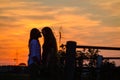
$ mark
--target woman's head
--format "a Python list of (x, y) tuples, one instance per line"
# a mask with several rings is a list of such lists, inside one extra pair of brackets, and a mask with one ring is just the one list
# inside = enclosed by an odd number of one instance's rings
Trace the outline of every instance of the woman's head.
[(50, 27), (44, 27), (42, 30), (43, 35), (49, 34), (47, 35), (52, 34), (52, 31)]
[(41, 37), (41, 33), (40, 32), (37, 28), (33, 28), (30, 33), (30, 39), (39, 39), (37, 38)]
[(42, 29), (42, 33), (44, 37), (45, 38), (49, 38), (54, 37), (54, 35), (51, 28), (49, 27), (45, 27)]

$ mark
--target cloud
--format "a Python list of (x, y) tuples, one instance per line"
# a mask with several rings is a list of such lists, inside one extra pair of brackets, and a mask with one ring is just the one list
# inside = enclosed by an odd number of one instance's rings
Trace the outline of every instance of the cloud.
[(32, 16), (24, 16), (24, 18), (34, 20), (54, 20), (55, 18), (56, 17), (48, 15), (38, 16), (40, 15), (36, 16), (34, 15)]
[(112, 46), (110, 47), (114, 46), (118, 46), (119, 48), (120, 41), (119, 43), (120, 37), (119, 39), (120, 30), (119, 32), (120, 28), (120, 27), (115, 27), (117, 28), (105, 26), (104, 27), (98, 26), (94, 27), (96, 26), (92, 27), (83, 27), (78, 26), (74, 27), (67, 27), (69, 28), (63, 27), (62, 37), (63, 35), (62, 42), (65, 43), (67, 42), (65, 41), (72, 40), (77, 42), (77, 44), (82, 45), (91, 45), (96, 46), (94, 45), (99, 46)]
[(107, 17), (103, 19), (102, 20), (103, 25), (111, 26), (116, 27), (120, 27), (120, 23), (119, 20), (120, 22), (120, 17), (116, 16), (110, 16), (108, 17)]
[(119, 8), (120, 10), (120, 1), (118, 0), (111, 0), (113, 1), (108, 1), (104, 3), (98, 4), (101, 8), (109, 12), (111, 12), (111, 14), (115, 16), (116, 15), (120, 15), (119, 12), (120, 14)]
[(14, 22), (12, 21), (17, 21), (17, 19), (9, 16), (0, 16), (0, 21), (7, 22), (12, 22), (10, 21)]

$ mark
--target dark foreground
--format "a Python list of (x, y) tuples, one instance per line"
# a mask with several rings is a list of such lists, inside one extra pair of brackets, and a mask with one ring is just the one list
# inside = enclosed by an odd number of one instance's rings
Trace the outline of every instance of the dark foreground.
[(27, 74), (20, 74), (12, 73), (8, 73), (6, 74), (0, 74), (0, 80), (30, 80), (29, 77), (29, 75)]
[[(99, 73), (99, 79), (97, 78), (98, 74), (97, 76), (98, 73), (96, 69), (91, 67), (92, 68), (75, 68), (75, 73), (74, 73), (75, 75), (74, 80), (120, 80), (120, 67), (110, 67), (106, 66), (106, 67), (104, 66)], [(26, 71), (19, 70), (17, 71), (17, 70), (12, 72), (8, 71), (10, 72), (0, 72), (0, 80), (30, 80), (30, 77), (26, 69)], [(51, 78), (51, 72), (48, 71), (50, 70), (45, 70), (45, 72), (43, 71), (40, 76), (40, 79), (38, 80), (53, 80), (52, 78), (54, 77), (58, 80), (66, 80), (66, 75), (65, 77), (66, 73), (65, 75), (65, 69), (62, 68), (60, 71), (60, 67), (58, 71), (59, 72), (52, 72), (52, 73), (56, 73), (54, 74), (56, 75)]]

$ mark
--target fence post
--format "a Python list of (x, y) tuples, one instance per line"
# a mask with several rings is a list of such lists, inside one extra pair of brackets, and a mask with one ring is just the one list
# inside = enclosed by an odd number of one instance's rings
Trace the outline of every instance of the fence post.
[(65, 74), (66, 80), (74, 80), (75, 76), (75, 61), (76, 47), (76, 42), (74, 41), (67, 41), (66, 50), (66, 59), (65, 70)]
[(103, 57), (102, 55), (98, 55), (97, 58), (97, 62), (96, 66), (97, 70), (97, 79), (95, 80), (100, 80), (101, 76), (101, 72), (100, 74), (102, 65)]

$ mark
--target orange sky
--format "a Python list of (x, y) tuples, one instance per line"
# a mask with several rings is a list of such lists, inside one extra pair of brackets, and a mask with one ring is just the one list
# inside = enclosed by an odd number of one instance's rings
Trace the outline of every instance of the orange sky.
[[(15, 64), (14, 59), (15, 57), (16, 59), (16, 52), (18, 55), (18, 63), (19, 63), (23, 62), (27, 64), (28, 54), (28, 49), (27, 45), (28, 45), (29, 34), (30, 30), (34, 27), (36, 27), (40, 29), (44, 27), (45, 26), (51, 26), (55, 34), (57, 40), (58, 42), (59, 30), (61, 26), (62, 28), (62, 43), (66, 44), (66, 41), (71, 40), (75, 41), (80, 45), (108, 46), (115, 47), (120, 47), (120, 9), (120, 0), (55, 0), (26, 0), (0, 0), (0, 65), (7, 64)], [(100, 52), (105, 56), (120, 56), (120, 52), (118, 51), (112, 51), (108, 52), (102, 51)], [(42, 45), (42, 39), (40, 39), (41, 43)], [(114, 53), (116, 54), (111, 54)]]

